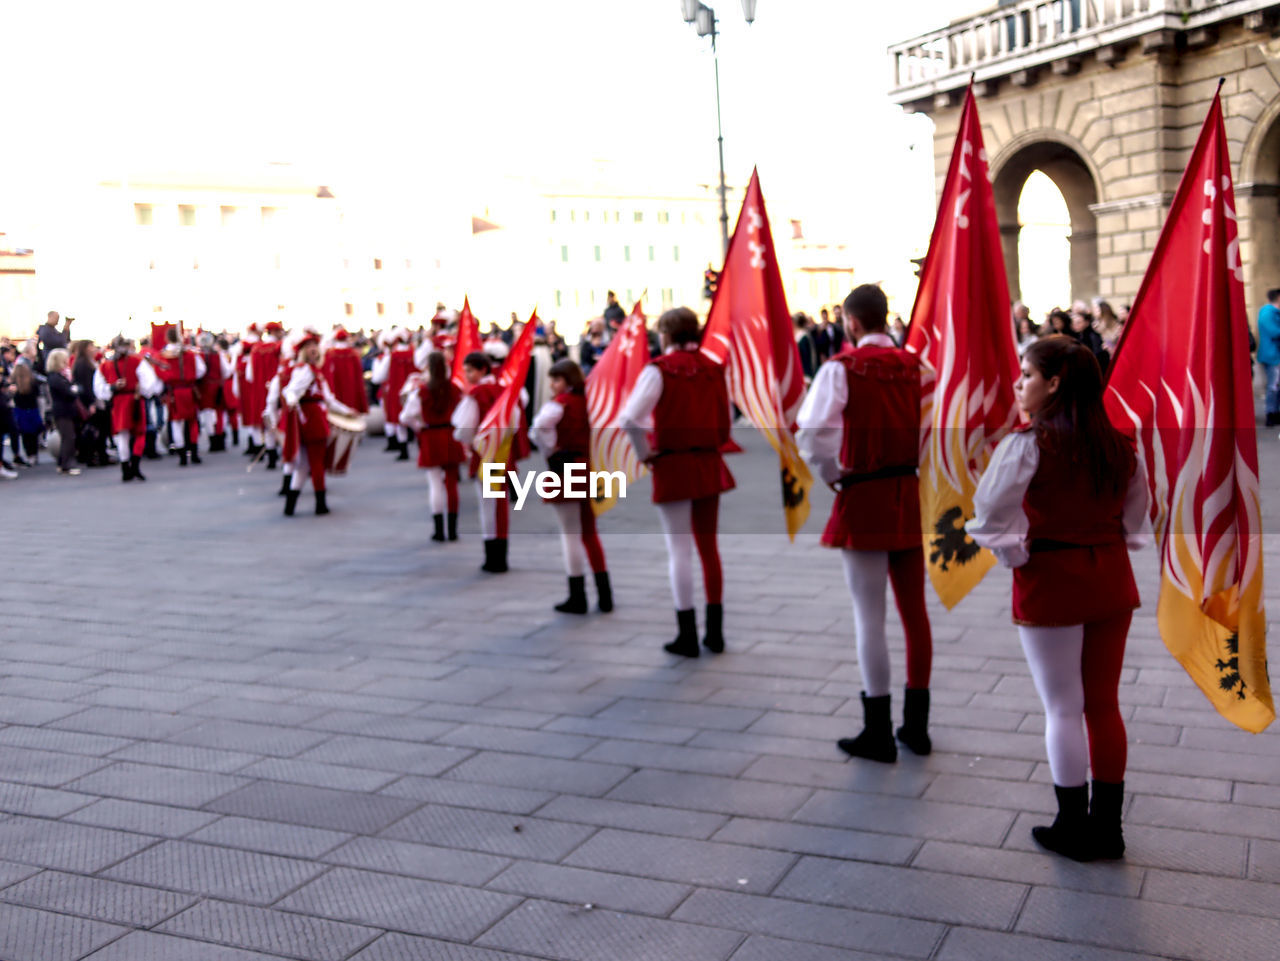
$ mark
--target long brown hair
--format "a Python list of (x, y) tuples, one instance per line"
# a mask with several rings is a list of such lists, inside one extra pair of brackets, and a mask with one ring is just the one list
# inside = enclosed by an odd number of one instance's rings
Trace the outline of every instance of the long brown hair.
[(564, 380), (571, 393), (583, 394), (585, 387), (585, 379), (581, 369), (577, 363), (567, 358), (554, 363), (548, 370), (548, 377), (558, 377)]
[(18, 364), (13, 367), (12, 375), (13, 383), (16, 388), (18, 393), (24, 394), (31, 393), (35, 386), (35, 380), (31, 367), (26, 364)]
[(1125, 437), (1112, 425), (1105, 412), (1101, 371), (1093, 352), (1072, 337), (1056, 334), (1042, 338), (1029, 346), (1022, 359), (1037, 370), (1046, 381), (1058, 376), (1059, 386), (1032, 420), (1038, 441), (1047, 451), (1066, 452), (1087, 472), (1096, 495), (1121, 493), (1125, 490), (1133, 470), (1134, 455)]
[(426, 363), (427, 387), (433, 401), (438, 405), (442, 405), (447, 402), (451, 383), (451, 379), (444, 355), (441, 351), (433, 351), (428, 354)]

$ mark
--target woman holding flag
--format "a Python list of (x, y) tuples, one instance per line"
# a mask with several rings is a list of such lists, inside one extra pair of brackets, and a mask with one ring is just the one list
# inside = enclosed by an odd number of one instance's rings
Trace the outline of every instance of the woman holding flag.
[[(434, 529), (432, 541), (457, 541), (457, 523), (459, 506), (458, 483), (458, 467), (465, 459), (465, 453), (460, 444), (453, 439), (451, 417), (464, 396), (462, 390), (452, 382), (443, 352), (434, 351), (426, 356), (426, 378), (409, 397), (400, 413), (402, 422), (417, 431), (419, 451), (418, 466), (426, 471)], [(447, 536), (445, 523), (447, 510)]]
[(700, 656), (694, 607), (692, 552), (696, 548), (702, 564), (707, 606), (704, 646), (714, 654), (723, 651), (723, 579), (717, 541), (719, 495), (735, 486), (720, 451), (730, 436), (729, 402), (723, 368), (700, 351), (700, 335), (697, 315), (685, 306), (666, 311), (657, 322), (663, 354), (645, 367), (619, 419), (640, 459), (649, 465), (653, 474), (653, 501), (657, 505), (668, 549), (669, 572), (678, 626), (678, 636), (663, 647), (670, 653), (688, 657)]
[[(547, 453), (548, 468), (564, 477), (566, 466), (577, 463), (587, 467), (591, 436), (583, 372), (576, 362), (564, 359), (553, 364), (547, 373), (552, 399), (544, 403), (533, 420), (532, 431), (538, 447)], [(563, 613), (586, 614), (589, 608), (585, 587), (585, 573), (588, 562), (594, 575), (601, 613), (613, 609), (610, 579), (603, 549), (597, 530), (594, 508), (589, 498), (568, 500), (562, 493), (547, 499), (555, 511), (560, 530), (570, 596), (554, 608)]]
[[(1054, 335), (1032, 344), (1025, 353), (1016, 390), (1019, 405), (1031, 422), (1008, 435), (998, 446), (975, 494), (976, 517), (965, 526), (970, 536), (1014, 570), (1012, 610), (1035, 685), (1045, 707), (1047, 752), (1059, 809), (1052, 825), (1032, 828), (1033, 838), (1047, 849), (1081, 862), (1124, 855), (1121, 816), (1127, 750), (1125, 730), (1118, 703), (1118, 688), (1130, 619), (1140, 601), (1127, 552), (1149, 543), (1148, 486), (1142, 461), (1105, 414), (1100, 368), (1090, 349), (1066, 336)], [(1091, 767), (1094, 780), (1091, 801), (1087, 781)]]

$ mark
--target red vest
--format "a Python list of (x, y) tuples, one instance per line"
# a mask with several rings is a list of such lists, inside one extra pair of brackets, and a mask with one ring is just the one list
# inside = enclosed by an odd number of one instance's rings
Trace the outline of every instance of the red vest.
[(359, 355), (353, 348), (345, 346), (332, 346), (324, 355), (323, 370), (333, 393), (338, 399), (360, 412), (366, 412), (368, 408), (368, 397), (364, 382), (364, 374)]
[(122, 378), (127, 386), (114, 392), (111, 403), (112, 433), (130, 432), (139, 434), (146, 430), (145, 406), (138, 392), (139, 386), (138, 369), (143, 359), (135, 354), (102, 363), (101, 375), (110, 386)]
[(556, 438), (555, 451), (560, 452), (571, 452), (586, 455), (590, 446), (590, 428), (585, 395), (581, 393), (566, 392), (555, 397), (555, 402), (562, 406), (563, 414), (556, 427)]
[(717, 451), (730, 437), (729, 404), (724, 369), (699, 351), (675, 350), (652, 361), (662, 374), (663, 392), (654, 410), (654, 450), (664, 453), (687, 451)]
[[(458, 387), (450, 382), (447, 390), (442, 392), (439, 397), (430, 390), (425, 380), (418, 389), (421, 412), (421, 418), (425, 429), (450, 427), (451, 414), (461, 398), (462, 392)], [(488, 403), (491, 407), (492, 400)]]
[(918, 463), (920, 427), (920, 393), (919, 358), (903, 349), (866, 345), (837, 356), (833, 361), (844, 366), (847, 375), (848, 399), (843, 413), (844, 427), (841, 451), (841, 465), (846, 474), (860, 475), (897, 467), (915, 467)]
[[(1028, 542), (1040, 539), (1094, 546), (1124, 541), (1123, 513), (1127, 484), (1118, 492), (1107, 491), (1096, 493), (1086, 472), (1079, 469), (1069, 450), (1049, 451), (1042, 442), (1039, 446), (1039, 465), (1024, 497), (1023, 508), (1029, 523)], [(1125, 472), (1126, 478), (1133, 473), (1135, 460), (1131, 454)]]
[(479, 422), (483, 421), (485, 416), (501, 394), (503, 388), (496, 382), (486, 383), (482, 382), (471, 387), (469, 394), (476, 402), (479, 409)]
[(136, 393), (138, 386), (138, 369), (142, 359), (136, 355), (128, 355), (128, 356), (103, 363), (103, 378), (109, 385), (113, 385), (117, 380), (122, 379), (126, 380), (126, 388), (115, 393)]
[(200, 383), (200, 405), (202, 409), (212, 409), (220, 405), (221, 396), (220, 391), (223, 379), (222, 375), (221, 358), (217, 351), (211, 349), (203, 352), (203, 356), (206, 366), (206, 374)]

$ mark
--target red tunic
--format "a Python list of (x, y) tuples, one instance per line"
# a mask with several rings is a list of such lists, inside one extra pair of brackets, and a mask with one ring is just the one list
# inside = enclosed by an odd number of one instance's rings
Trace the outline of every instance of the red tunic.
[(139, 393), (138, 368), (143, 359), (136, 355), (131, 355), (102, 363), (101, 374), (107, 384), (114, 385), (117, 380), (124, 379), (126, 387), (114, 391), (111, 403), (112, 433), (130, 432), (136, 434), (144, 433), (146, 429), (145, 403)]
[[(296, 407), (288, 408), (283, 419), (285, 436), (282, 446), (282, 456), (287, 462), (295, 458), (301, 445), (326, 444), (330, 433), (330, 428), (324, 394), (325, 377), (318, 366), (310, 366), (313, 375), (311, 383), (301, 397)], [(283, 366), (280, 372), (282, 393), (293, 375), (304, 369), (307, 365)]]
[(243, 380), (242, 415), (244, 425), (252, 427), (261, 427), (269, 382), (276, 375), (280, 361), (281, 347), (280, 343), (263, 341), (255, 344), (250, 353), (249, 366), (252, 372), (252, 380)]
[(184, 349), (178, 355), (162, 357), (157, 361), (159, 378), (166, 384), (168, 392), (167, 400), (170, 419), (174, 421), (185, 421), (195, 417), (198, 411), (198, 384), (195, 352)]
[(891, 551), (922, 547), (922, 536), (917, 469), (920, 431), (920, 382), (918, 358), (904, 349), (865, 345), (840, 354), (828, 361), (845, 367), (849, 395), (843, 413), (843, 433), (840, 462), (844, 476), (821, 540), (824, 547), (874, 551)]
[(368, 397), (364, 381), (364, 373), (360, 357), (354, 348), (342, 346), (333, 346), (326, 351), (323, 364), (323, 372), (336, 398), (361, 413), (368, 412)]
[(214, 350), (207, 350), (201, 353), (206, 366), (206, 375), (199, 383), (199, 402), (201, 410), (211, 410), (226, 409), (222, 391), (223, 378), (221, 356)]
[(424, 381), (418, 389), (423, 428), (418, 431), (419, 449), (418, 466), (423, 468), (436, 467), (454, 468), (466, 459), (464, 448), (452, 438), (453, 430), (450, 419), (454, 409), (462, 398), (462, 391), (451, 382), (439, 401)]
[(413, 348), (407, 347), (396, 347), (391, 354), (387, 380), (384, 386), (383, 405), (385, 418), (388, 423), (398, 424), (401, 410), (400, 392), (409, 376), (416, 371)]
[[(1026, 564), (1013, 569), (1012, 611), (1014, 623), (1041, 626), (1068, 626), (1102, 620), (1139, 607), (1140, 601), (1127, 550), (1123, 521), (1127, 483), (1117, 492), (1096, 493), (1086, 472), (1080, 470), (1068, 451), (1053, 452), (1040, 445), (1038, 467), (1023, 499), (1023, 509), (1029, 523), (1027, 538), (1031, 556)], [(1131, 454), (1126, 476), (1131, 478), (1135, 462)]]
[[(469, 394), (476, 402), (479, 410), (477, 426), (482, 423), (488, 411), (497, 400), (504, 388), (494, 380), (493, 382), (481, 382), (471, 387)], [(472, 449), (469, 460), (469, 476), (473, 478), (479, 475), (480, 462), (478, 454)]]
[[(565, 465), (572, 463), (589, 465), (590, 429), (585, 395), (581, 393), (566, 392), (558, 395), (553, 400), (562, 407), (563, 412), (560, 420), (556, 425), (556, 440), (553, 450), (547, 453), (548, 467), (563, 477)], [(554, 496), (543, 498), (548, 502), (565, 501), (565, 497), (562, 492)]]
[(729, 403), (723, 368), (698, 351), (676, 350), (651, 361), (662, 374), (663, 391), (653, 412), (654, 424), (652, 443), (653, 502), (660, 503), (709, 497), (731, 489), (736, 485), (719, 451), (730, 437)]

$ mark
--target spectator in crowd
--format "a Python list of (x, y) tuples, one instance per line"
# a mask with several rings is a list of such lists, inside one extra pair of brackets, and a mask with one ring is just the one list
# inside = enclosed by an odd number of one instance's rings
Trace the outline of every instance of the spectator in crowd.
[(1116, 345), (1123, 330), (1123, 324), (1109, 303), (1100, 297), (1093, 300), (1093, 325), (1100, 337), (1103, 346), (1109, 355), (1113, 355)]
[(828, 357), (837, 355), (842, 351), (844, 344), (843, 307), (839, 304), (833, 305), (832, 319), (826, 330), (828, 341)]
[(1271, 427), (1280, 424), (1280, 288), (1267, 291), (1267, 303), (1260, 308), (1257, 318), (1257, 361), (1263, 370), (1266, 388), (1265, 398), (1266, 426)]
[(1012, 319), (1016, 331), (1020, 324), (1023, 320), (1030, 320), (1030, 311), (1026, 304), (1019, 300), (1013, 303), (1012, 308)]
[(1092, 313), (1083, 301), (1076, 301), (1073, 305), (1070, 321), (1070, 336), (1092, 352), (1104, 376), (1109, 366), (1110, 356), (1104, 347), (1101, 335), (1094, 329)]
[(1067, 336), (1071, 336), (1071, 316), (1066, 312), (1056, 307), (1051, 310), (1047, 316), (1048, 334), (1062, 334)]
[(547, 342), (551, 350), (554, 363), (568, 358), (569, 350), (564, 338), (558, 332), (556, 319), (548, 322), (546, 330)]
[(40, 409), (40, 389), (42, 377), (36, 369), (35, 361), (36, 349), (34, 339), (24, 345), (23, 353), (15, 364), (12, 376), (12, 394), (13, 414), (22, 444), (22, 455), (15, 455), (15, 463), (20, 466), (31, 467), (37, 462), (41, 434), (44, 425)]
[(13, 462), (4, 458), (4, 440), (9, 439), (12, 454), (15, 459), (20, 457), (19, 439), (11, 405), (11, 396), (14, 389), (9, 379), (16, 353), (11, 344), (6, 343), (0, 351), (0, 477), (13, 480), (17, 475), (13, 468)]
[(605, 338), (605, 323), (603, 317), (597, 317), (589, 322), (586, 333), (579, 342), (579, 366), (585, 374), (589, 372), (599, 360), (607, 346)]
[(809, 323), (809, 333), (814, 342), (816, 352), (815, 371), (825, 359), (832, 355), (831, 340), (829, 332), (830, 320), (829, 314), (826, 308), (821, 308), (820, 317), (817, 321), (806, 315)]
[(75, 341), (72, 350), (71, 381), (80, 389), (77, 395), (85, 416), (79, 432), (79, 461), (91, 467), (108, 466), (107, 442), (111, 433), (110, 415), (97, 400), (93, 391), (93, 380), (97, 365), (94, 358), (95, 350), (93, 342), (88, 340)]
[(79, 388), (66, 376), (70, 360), (70, 352), (65, 348), (57, 348), (49, 352), (46, 359), (47, 371), (47, 382), (51, 397), (51, 410), (53, 421), (59, 436), (59, 445), (57, 462), (59, 475), (80, 475), (80, 470), (74, 467), (77, 441), (77, 425), (80, 419)]
[(1019, 320), (1017, 326), (1017, 349), (1020, 357), (1029, 346), (1040, 339), (1040, 329), (1028, 316)]
[(45, 363), (49, 352), (55, 349), (68, 347), (70, 330), (74, 318), (68, 316), (63, 323), (62, 329), (58, 331), (59, 312), (51, 310), (47, 315), (46, 322), (37, 328), (35, 337), (37, 344), (37, 370), (41, 373), (45, 372)]
[(907, 327), (904, 323), (900, 315), (895, 314), (889, 326), (889, 334), (899, 348), (904, 347), (908, 331)]
[(823, 358), (820, 357), (817, 343), (813, 335), (811, 319), (801, 311), (793, 314), (794, 334), (801, 361), (802, 371), (806, 382), (811, 381)]
[(616, 293), (611, 290), (607, 292), (607, 303), (603, 313), (603, 317), (606, 325), (611, 331), (615, 331), (625, 320), (626, 316), (625, 311), (618, 301)]

